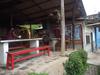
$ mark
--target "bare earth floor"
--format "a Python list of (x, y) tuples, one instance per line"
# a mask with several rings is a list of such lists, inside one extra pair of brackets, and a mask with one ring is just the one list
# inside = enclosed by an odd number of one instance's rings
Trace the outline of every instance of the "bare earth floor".
[[(14, 70), (8, 70), (1, 68), (0, 69), (0, 75), (28, 75), (29, 72), (45, 72), (49, 74), (50, 75), (63, 75), (64, 71), (63, 64), (67, 59), (68, 61), (68, 57), (62, 57), (60, 52), (51, 52), (51, 55), (50, 56), (44, 55), (39, 57), (33, 58), (32, 59), (21, 62), (15, 64), (15, 66)], [(90, 64), (96, 65), (100, 65), (100, 52), (95, 52), (97, 53), (88, 53), (88, 61), (86, 61)], [(95, 70), (96, 72), (96, 67), (94, 66), (90, 66), (90, 71), (89, 69), (86, 73), (86, 75), (96, 75), (95, 72), (96, 74)], [(74, 51), (68, 50), (70, 51), (66, 51), (67, 56), (68, 55), (72, 52)]]
[(29, 72), (45, 72), (49, 74), (50, 75), (63, 75), (64, 69), (62, 64), (66, 61), (67, 57), (64, 57), (60, 56), (60, 52), (51, 52), (51, 55), (50, 56), (44, 55), (39, 57), (33, 58), (29, 60), (24, 61), (19, 63), (16, 63), (15, 66), (14, 70), (8, 70), (1, 68), (0, 69), (0, 75), (28, 75)]
[(88, 54), (88, 61), (87, 62), (94, 65), (100, 65), (100, 52), (91, 53), (93, 52), (89, 53)]

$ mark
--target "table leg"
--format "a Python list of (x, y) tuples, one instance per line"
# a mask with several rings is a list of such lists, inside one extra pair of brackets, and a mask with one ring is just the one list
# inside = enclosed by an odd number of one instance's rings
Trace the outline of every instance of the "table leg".
[[(36, 41), (30, 41), (30, 47), (39, 47), (39, 40), (34, 40)], [(39, 51), (36, 52), (39, 53)]]
[(8, 44), (9, 43), (1, 43), (0, 46), (0, 62), (1, 66), (6, 66), (7, 56), (7, 52), (9, 51), (8, 47), (9, 49)]

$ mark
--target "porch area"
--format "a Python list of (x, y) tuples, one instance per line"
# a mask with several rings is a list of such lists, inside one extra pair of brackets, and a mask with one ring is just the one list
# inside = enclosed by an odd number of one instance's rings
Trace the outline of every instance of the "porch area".
[[(63, 75), (64, 73), (64, 69), (63, 64), (67, 59), (68, 61), (68, 55), (72, 52), (76, 50), (68, 49), (66, 52), (66, 56), (62, 57), (64, 56), (61, 56), (61, 52), (57, 51), (53, 52), (52, 51), (50, 56), (45, 55), (38, 57), (33, 58), (28, 60), (26, 60), (22, 62), (16, 63), (15, 66), (14, 70), (7, 70), (4, 68), (0, 67), (0, 75), (22, 75), (23, 72), (23, 75), (28, 75), (28, 73), (33, 72), (41, 73), (42, 72), (48, 73), (50, 75)], [(88, 58), (87, 62), (90, 64), (91, 64), (85, 75), (96, 75), (98, 70), (97, 71), (97, 66), (99, 66), (100, 64), (100, 60), (99, 62), (100, 58), (100, 52), (96, 52), (94, 53), (88, 53)]]
[(37, 57), (27, 60), (21, 62), (15, 63), (15, 67), (14, 70), (6, 70), (6, 69), (1, 67), (0, 70), (0, 75), (22, 75), (23, 72), (23, 75), (29, 75), (27, 74), (31, 72), (35, 72), (39, 73), (44, 72), (49, 73), (49, 75), (63, 75), (64, 71), (63, 63), (69, 58), (65, 56), (63, 57), (61, 56), (61, 52), (57, 51), (54, 52), (53, 53), (52, 51), (50, 56), (45, 55), (38, 57)]

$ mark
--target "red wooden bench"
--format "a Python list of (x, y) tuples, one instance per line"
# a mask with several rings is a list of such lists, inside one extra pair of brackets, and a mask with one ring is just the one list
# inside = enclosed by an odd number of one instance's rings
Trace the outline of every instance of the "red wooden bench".
[[(33, 57), (39, 56), (47, 53), (49, 57), (50, 53), (50, 46), (43, 46), (41, 47), (35, 48), (25, 49), (20, 51), (14, 52), (7, 52), (7, 58), (6, 69), (14, 69), (14, 63), (17, 62), (21, 61), (32, 58)], [(39, 53), (27, 55), (27, 56), (19, 58), (15, 58), (15, 57), (20, 55), (29, 53), (39, 51), (37, 50), (41, 51)]]

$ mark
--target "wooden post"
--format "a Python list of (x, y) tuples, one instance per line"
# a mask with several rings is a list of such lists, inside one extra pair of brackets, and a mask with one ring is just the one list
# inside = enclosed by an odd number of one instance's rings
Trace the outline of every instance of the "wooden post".
[(75, 38), (74, 40), (75, 32), (75, 11), (77, 0), (74, 0), (74, 2), (72, 10), (72, 17), (73, 15), (72, 20), (72, 44), (74, 50), (75, 48), (75, 40), (74, 42)]
[(73, 49), (75, 49), (75, 45), (74, 41), (75, 31), (74, 33), (75, 29), (74, 31), (75, 28), (74, 19), (73, 17), (72, 24), (72, 43)]
[(32, 38), (32, 28), (30, 23), (30, 38)]
[(94, 27), (95, 33), (95, 48), (97, 51), (97, 30), (96, 26)]
[(61, 0), (61, 54), (64, 55), (65, 55), (65, 17), (64, 4), (64, 0)]
[(82, 49), (84, 49), (83, 44), (83, 27), (81, 23), (80, 27), (81, 31), (80, 30), (81, 35), (81, 39)]

